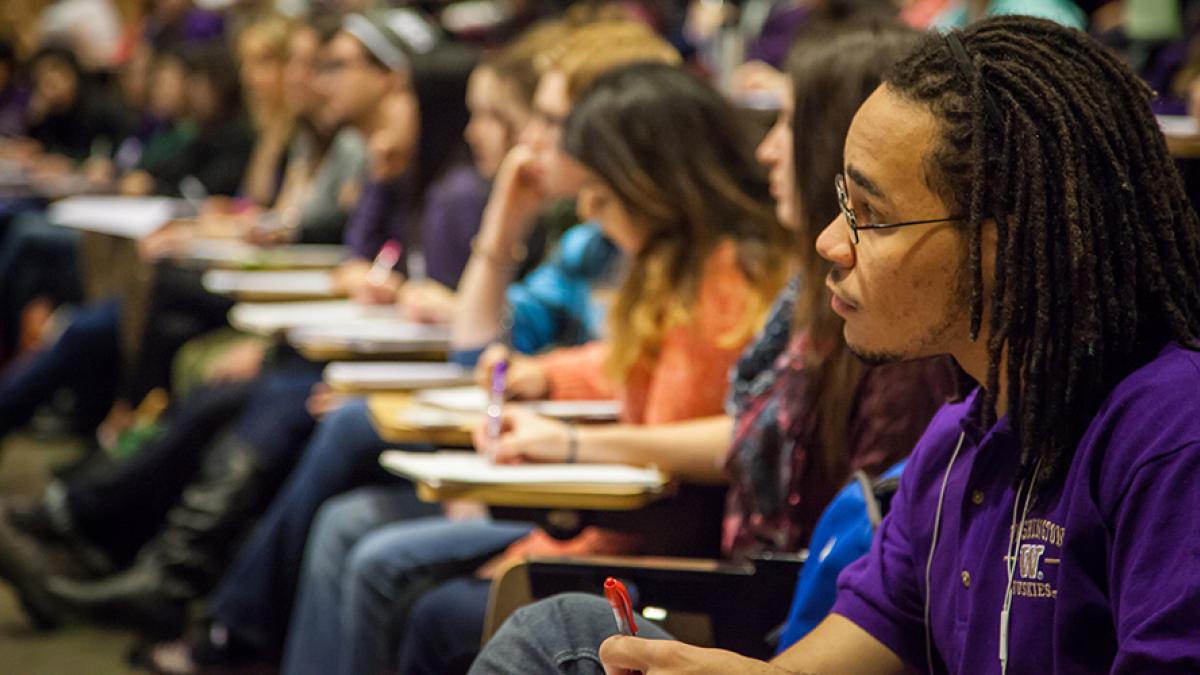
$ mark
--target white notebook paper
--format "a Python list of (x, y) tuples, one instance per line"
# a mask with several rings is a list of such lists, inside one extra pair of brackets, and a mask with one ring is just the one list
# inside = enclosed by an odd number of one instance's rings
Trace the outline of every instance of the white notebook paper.
[(332, 276), (328, 271), (320, 270), (252, 271), (221, 270), (210, 270), (204, 274), (202, 281), (204, 288), (213, 293), (225, 295), (290, 296), (323, 296), (332, 298), (337, 296)]
[(415, 323), (396, 318), (393, 312), (392, 318), (384, 319), (351, 321), (339, 324), (307, 325), (293, 328), (288, 331), (288, 341), (295, 347), (332, 347), (364, 355), (403, 352), (420, 352), (443, 351), (449, 348), (450, 340), (449, 326), (437, 326)]
[(179, 215), (186, 206), (182, 200), (158, 197), (140, 198), (109, 196), (75, 196), (56, 201), (48, 207), (47, 216), (50, 223), (77, 229), (133, 239), (140, 239), (152, 233)]
[[(601, 421), (613, 421), (618, 419), (621, 409), (620, 403), (614, 400), (578, 401), (530, 401), (512, 402), (508, 405), (519, 406), (545, 416), (559, 419)], [(459, 412), (483, 413), (488, 405), (488, 393), (478, 386), (470, 387), (444, 388), (422, 390), (414, 396), (417, 401), (426, 405)]]
[(263, 247), (232, 239), (207, 239), (203, 238), (190, 241), (176, 259), (208, 266), (232, 268), (325, 269), (336, 267), (346, 256), (346, 248), (339, 245), (304, 244)]
[(393, 306), (369, 306), (346, 300), (325, 301), (273, 302), (241, 302), (234, 305), (228, 315), (231, 325), (240, 330), (262, 335), (270, 335), (303, 326), (328, 325), (391, 320), (397, 316)]
[(378, 390), (385, 391), (408, 390), (464, 384), (472, 379), (472, 372), (454, 363), (404, 362), (335, 362), (328, 365), (324, 372), (324, 381), (336, 389), (368, 391)]
[(654, 489), (666, 485), (666, 477), (658, 469), (612, 464), (537, 464), (499, 465), (491, 463), (485, 456), (475, 453), (441, 451), (433, 453), (414, 453), (398, 451), (386, 451), (380, 457), (380, 464), (395, 474), (434, 485), (451, 484), (500, 485), (548, 485), (613, 486)]
[(1191, 136), (1200, 135), (1200, 121), (1191, 116), (1185, 115), (1159, 115), (1157, 118), (1158, 123), (1164, 134), (1170, 136)]

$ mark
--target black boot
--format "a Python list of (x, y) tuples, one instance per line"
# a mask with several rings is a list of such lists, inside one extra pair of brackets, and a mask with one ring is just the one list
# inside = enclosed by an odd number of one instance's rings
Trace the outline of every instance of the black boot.
[(43, 630), (55, 628), (62, 622), (64, 610), (47, 588), (47, 555), (38, 542), (11, 527), (6, 514), (0, 512), (0, 578), (11, 583), (22, 607), (36, 628)]
[(98, 581), (84, 582), (58, 577), (49, 579), (46, 586), (55, 600), (92, 617), (135, 626), (155, 635), (170, 636), (178, 633), (184, 624), (188, 602), (204, 595), (218, 580), (250, 518), (257, 513), (261, 495), (262, 471), (253, 451), (230, 433), (219, 438), (206, 456), (199, 476), (183, 492), (179, 503), (168, 512), (164, 529), (144, 547), (131, 567), (122, 572)]
[(40, 497), (31, 499), (11, 498), (3, 500), (4, 516), (11, 527), (48, 548), (55, 550), (58, 564), (49, 566), (48, 573), (76, 578), (101, 578), (114, 573), (116, 566), (111, 557), (106, 551), (84, 539), (77, 531), (67, 500), (67, 487), (58, 480), (49, 484)]

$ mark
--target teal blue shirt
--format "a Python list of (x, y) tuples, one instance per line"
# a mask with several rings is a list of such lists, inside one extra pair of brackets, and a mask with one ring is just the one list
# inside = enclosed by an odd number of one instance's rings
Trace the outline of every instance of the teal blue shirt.
[[(1085, 30), (1088, 20), (1082, 9), (1072, 0), (993, 0), (987, 5), (986, 16), (1015, 15), (1033, 16), (1050, 20), (1067, 27)], [(935, 19), (933, 28), (946, 30), (965, 27), (967, 23), (967, 9), (962, 3), (955, 3)]]

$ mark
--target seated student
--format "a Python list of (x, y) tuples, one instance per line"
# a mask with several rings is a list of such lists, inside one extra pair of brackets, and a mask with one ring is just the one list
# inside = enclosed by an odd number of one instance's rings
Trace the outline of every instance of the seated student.
[(173, 196), (181, 195), (184, 180), (190, 178), (198, 182), (206, 193), (216, 195), (233, 195), (238, 189), (254, 143), (254, 132), (244, 113), (241, 91), (234, 62), (222, 46), (185, 47), (182, 52), (187, 71), (186, 90), (190, 120), (196, 127), (196, 134), (185, 150), (163, 158), (152, 166), (146, 166), (123, 177), (117, 187), (122, 194), (136, 196), (155, 194)]
[[(47, 47), (38, 51), (28, 64), (31, 88), (25, 108), (24, 133), (26, 137), (15, 157), (38, 182), (52, 183), (73, 173), (79, 163), (94, 154), (103, 154), (129, 133), (130, 120), (105, 90), (87, 79), (76, 57), (71, 51), (58, 47)], [(22, 350), (20, 325), (25, 306), (39, 296), (47, 296), (52, 304), (78, 300), (81, 294), (74, 253), (79, 236), (77, 232), (48, 225), (40, 210), (29, 210), (28, 205), (18, 205), (2, 219), (14, 218), (0, 233), (0, 348), (13, 356)]]
[[(715, 91), (678, 67), (661, 64), (634, 64), (605, 74), (583, 91), (563, 125), (563, 148), (570, 158), (562, 167), (581, 175), (580, 206), (630, 258), (628, 274), (610, 313), (610, 340), (550, 352), (537, 358), (549, 380), (561, 385), (545, 392), (556, 398), (618, 397), (623, 425), (678, 423), (719, 413), (727, 384), (726, 372), (758, 326), (770, 298), (781, 288), (787, 270), (780, 248), (783, 233), (766, 204), (767, 190), (731, 107)], [(378, 673), (387, 671), (411, 603), (426, 584), (472, 574), (478, 566), (515, 543), (507, 558), (540, 552), (630, 553), (654, 547), (639, 534), (591, 526), (569, 541), (558, 542), (528, 524), (436, 517), (392, 523), (388, 513), (366, 513), (352, 501), (340, 501), (318, 519), (308, 550), (284, 662), (284, 672)], [(456, 648), (469, 650), (478, 640), (488, 584), (482, 581), (455, 598), (455, 605), (472, 608), (460, 627)]]
[[(320, 381), (321, 365), (297, 359), (264, 374), (255, 383), (246, 405), (221, 426), (234, 432), (221, 435), (204, 453), (214, 459), (198, 473), (175, 508), (181, 517), (167, 516), (152, 540), (144, 543), (134, 565), (109, 578), (85, 583), (39, 574), (20, 574), (27, 597), (52, 599), (39, 609), (44, 616), (70, 611), (97, 617), (118, 617), (144, 625), (164, 616), (180, 617), (186, 601), (207, 590), (224, 568), (229, 548), (237, 537), (217, 535), (237, 531), (286, 476), (315, 421), (306, 405), (311, 388)], [(373, 74), (346, 70), (328, 107), (352, 120), (368, 121), (400, 139), (415, 143), (413, 119), (385, 117), (388, 96), (410, 97), (411, 93), (393, 90), (405, 73), (419, 80), (422, 72), (414, 57), (412, 70), (394, 71), (381, 65)], [(327, 55), (348, 60), (352, 48), (361, 63), (365, 44), (347, 30), (332, 40)], [(357, 230), (364, 239), (380, 239), (372, 229), (386, 225), (378, 219), (365, 218)], [(59, 535), (89, 539), (88, 533), (61, 526)], [(426, 156), (435, 162), (449, 154), (445, 148), (432, 147)], [(171, 462), (175, 454), (168, 447), (158, 453), (156, 462)], [(457, 117), (445, 106), (428, 112), (451, 119)], [(177, 452), (193, 453), (197, 444), (180, 442)], [(199, 508), (206, 509), (205, 518), (186, 517)], [(401, 36), (380, 34), (376, 37), (400, 42)], [(23, 567), (36, 567), (36, 561), (25, 557)], [(399, 134), (392, 131), (394, 123), (402, 126)], [(67, 507), (76, 503), (67, 492)], [(130, 481), (116, 481), (129, 488)]]
[(126, 136), (130, 123), (114, 100), (87, 79), (77, 57), (70, 51), (60, 47), (45, 47), (33, 56), (27, 65), (32, 87), (26, 113), (26, 132), (29, 138), (37, 142), (43, 155), (56, 155), (77, 162), (88, 158), (98, 140), (110, 146)]
[[(106, 300), (80, 308), (60, 341), (0, 378), (0, 437), (24, 424), (38, 407), (63, 385), (73, 387), (88, 404), (81, 422), (88, 433), (103, 418), (101, 433), (108, 441), (131, 423), (133, 408), (149, 390), (168, 385), (167, 375), (174, 352), (186, 339), (168, 333), (184, 327), (191, 331), (195, 321), (169, 319), (163, 314), (148, 324), (142, 347), (130, 369), (135, 373), (122, 386), (119, 368), (122, 352), (116, 336), (123, 319), (121, 302)], [(163, 162), (176, 162), (175, 156), (186, 151), (196, 132), (188, 121), (170, 121), (179, 108), (173, 95), (184, 93), (184, 64), (177, 52), (162, 51), (156, 56), (152, 70), (154, 85), (148, 100), (150, 113), (163, 119), (162, 132), (154, 134), (136, 160), (142, 171), (152, 171)], [(340, 210), (329, 194), (339, 190), (338, 184), (355, 179), (362, 162), (362, 144), (354, 131), (327, 154), (327, 164), (334, 161), (339, 165), (321, 169), (326, 178), (324, 194), (316, 194), (317, 182), (304, 202), (301, 221), (339, 217)], [(180, 238), (170, 228), (139, 242), (144, 253), (156, 256), (179, 244)], [(221, 325), (229, 303), (218, 300), (210, 314), (217, 314), (210, 322)], [(322, 112), (318, 127), (335, 130), (341, 121)], [(291, 200), (301, 200), (308, 189), (297, 184), (292, 191)], [(156, 296), (153, 311), (172, 304), (168, 299)], [(299, 96), (312, 86), (299, 84), (289, 90)], [(312, 61), (312, 45), (301, 45), (310, 53), (295, 55)], [(312, 31), (298, 31), (298, 35), (316, 39)], [(321, 104), (309, 94), (309, 106)], [(222, 370), (229, 375), (237, 370), (227, 367)], [(187, 307), (191, 311), (199, 302), (190, 302)]]
[[(322, 420), (288, 481), (209, 600), (216, 633), (228, 638), (215, 645), (207, 636), (193, 648), (176, 642), (156, 651), (165, 659), (177, 658), (182, 650), (205, 662), (246, 661), (280, 650), (309, 527), (320, 504), (330, 497), (366, 484), (401, 482), (379, 468), (378, 455), (384, 444), (372, 427), (364, 401), (351, 401)], [(626, 22), (605, 22), (605, 28), (586, 28), (588, 49), (578, 53), (589, 58), (572, 61), (572, 79), (581, 84), (600, 73), (600, 65), (610, 68), (634, 60), (678, 61), (678, 55), (671, 46), (643, 26)], [(600, 268), (613, 258), (607, 255), (595, 256), (594, 245), (552, 255), (551, 261), (527, 275), (540, 278), (546, 286), (565, 276), (559, 273), (542, 274), (542, 270), (555, 265), (586, 263)], [(546, 150), (547, 176), (570, 178), (557, 169), (562, 158), (559, 150)], [(522, 301), (531, 307), (554, 295), (552, 287), (542, 293), (524, 293)], [(524, 52), (530, 62), (541, 49), (531, 49), (521, 40), (512, 46), (512, 52)], [(534, 138), (535, 143), (559, 143), (540, 132)], [(599, 40), (600, 35), (623, 36), (618, 42)], [(501, 64), (513, 54), (501, 55), (497, 60)], [(498, 191), (506, 190), (498, 184), (492, 195)]]
[(317, 86), (318, 65), (323, 36), (328, 30), (324, 24), (309, 23), (296, 25), (289, 34), (287, 57), (283, 72), (284, 94), (287, 106), (294, 113), (296, 129), (287, 150), (287, 159), (278, 193), (271, 207), (278, 215), (283, 227), (263, 234), (251, 227), (250, 240), (267, 244), (289, 241), (303, 243), (336, 243), (341, 241), (343, 230), (365, 167), (366, 149), (362, 134), (356, 129), (343, 126), (325, 110), (326, 92)]
[(281, 15), (267, 14), (239, 30), (236, 37), (235, 50), (238, 62), (238, 70), (248, 116), (255, 130), (255, 142), (239, 192), (240, 196), (258, 206), (265, 207), (271, 204), (278, 195), (281, 169), (285, 160), (287, 148), (294, 134), (297, 111), (288, 104), (284, 76), (290, 34), (295, 26)]
[(259, 135), (240, 192), (252, 205), (242, 205), (232, 217), (234, 233), (258, 244), (273, 244), (287, 242), (338, 243), (365, 165), (365, 144), (358, 128), (343, 128), (325, 108), (318, 80), (318, 57), (322, 45), (332, 33), (334, 25), (322, 21), (290, 24), (281, 17), (270, 15), (244, 29), (239, 37), (242, 80), (248, 92), (248, 104)]
[[(875, 359), (908, 359), (948, 352), (979, 385), (967, 399), (942, 408), (915, 449), (869, 554), (843, 572), (833, 613), (804, 639), (766, 665), (720, 650), (613, 635), (611, 610), (588, 595), (553, 598), (521, 610), (502, 628), (474, 666), (477, 673), (722, 672), (726, 673), (1079, 672), (1195, 672), (1200, 665), (1197, 574), (1194, 521), (1177, 517), (1197, 508), (1191, 487), (1199, 477), (1200, 429), (1200, 229), (1149, 107), (1150, 91), (1119, 60), (1086, 35), (1031, 17), (988, 18), (963, 32), (929, 36), (895, 67), (857, 113), (845, 143), (845, 178), (837, 181), (843, 211), (818, 238), (817, 249), (833, 265), (828, 280), (850, 349)], [(644, 637), (667, 638), (651, 624), (642, 624)]]
[(587, 83), (613, 66), (639, 60), (677, 62), (680, 56), (640, 22), (607, 19), (580, 26), (541, 57), (542, 71), (533, 100), (534, 115), (522, 134), (522, 143), (507, 157), (497, 177), (495, 189), (477, 239), (476, 250), (463, 275), (452, 333), (453, 360), (473, 365), (486, 345), (502, 337), (505, 314), (512, 326), (507, 330), (512, 346), (523, 353), (536, 353), (554, 345), (578, 344), (598, 336), (603, 313), (594, 312), (589, 298), (594, 286), (612, 273), (618, 252), (594, 223), (583, 223), (567, 230), (545, 265), (531, 273), (518, 284), (510, 284), (523, 257), (536, 213), (552, 199), (578, 191), (578, 177), (558, 166), (562, 125), (572, 100)]
[[(523, 39), (481, 63), (472, 71), (466, 91), (466, 102), (470, 117), (463, 135), (471, 149), (473, 166), (461, 165), (452, 170), (437, 186), (436, 190), (464, 194), (465, 199), (436, 199), (447, 211), (448, 221), (439, 217), (432, 220), (440, 223), (453, 222), (467, 225), (467, 219), (453, 216), (451, 211), (468, 211), (473, 215), (481, 215), (482, 207), (475, 196), (487, 194), (501, 163), (529, 116), (529, 98), (536, 83), (530, 57), (536, 51), (528, 39)], [(449, 323), (455, 314), (455, 291), (435, 279), (407, 279), (397, 291), (395, 302), (402, 315), (422, 323)], [(469, 227), (440, 232), (422, 232), (425, 238), (448, 239), (456, 243), (455, 251), (469, 251), (479, 225), (479, 217)], [(434, 267), (442, 278), (451, 270), (456, 286), (468, 259), (455, 254), (452, 261), (427, 261), (427, 267)]]

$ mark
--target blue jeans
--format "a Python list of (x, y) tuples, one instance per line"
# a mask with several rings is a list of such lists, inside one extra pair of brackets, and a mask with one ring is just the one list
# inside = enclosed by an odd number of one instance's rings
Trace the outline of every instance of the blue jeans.
[(312, 432), (316, 422), (307, 409), (306, 404), (314, 385), (321, 382), (322, 365), (308, 362), (266, 372), (255, 380), (252, 392), (241, 413), (235, 427), (237, 437), (254, 450), (257, 457), (271, 473), (273, 478), (281, 481), (295, 464)]
[(120, 360), (119, 330), (120, 308), (118, 301), (110, 300), (87, 305), (78, 310), (69, 327), (51, 348), (34, 356), (27, 362), (16, 365), (0, 379), (0, 437), (25, 424), (40, 405), (44, 404), (56, 390), (69, 386), (74, 390), (80, 403), (80, 422), (89, 428), (99, 423), (111, 407)]
[[(598, 654), (600, 643), (617, 632), (612, 610), (604, 598), (587, 594), (569, 593), (548, 598), (519, 609), (502, 626), (483, 649), (469, 671), (470, 675), (541, 675), (557, 674), (582, 675), (605, 675)], [(654, 639), (673, 639), (665, 630), (635, 614), (639, 637)]]
[[(375, 484), (407, 485), (378, 466), (378, 455), (386, 446), (372, 428), (364, 400), (351, 402), (321, 420), (297, 464), (217, 587), (210, 596), (210, 610), (213, 618), (228, 627), (232, 633), (270, 653), (278, 650), (283, 642), (310, 527), (319, 507), (326, 499), (360, 486)], [(410, 503), (415, 513), (423, 515), (436, 512), (437, 506), (417, 502), (409, 485)]]
[[(435, 584), (471, 574), (483, 563), (532, 530), (532, 524), (502, 523), (481, 519), (454, 521), (438, 516), (392, 522), (396, 509), (387, 493), (373, 490), (342, 496), (322, 508), (305, 557), (299, 595), (288, 638), (282, 672), (292, 675), (311, 673), (325, 675), (334, 673), (368, 675), (386, 672), (404, 635), (412, 604)], [(486, 604), (486, 593), (479, 611), (480, 621)], [(478, 628), (474, 640), (478, 644)]]
[(491, 581), (473, 576), (463, 576), (444, 582), (420, 596), (412, 608), (400, 646), (397, 672), (407, 675), (463, 675), (479, 652), (491, 585)]

